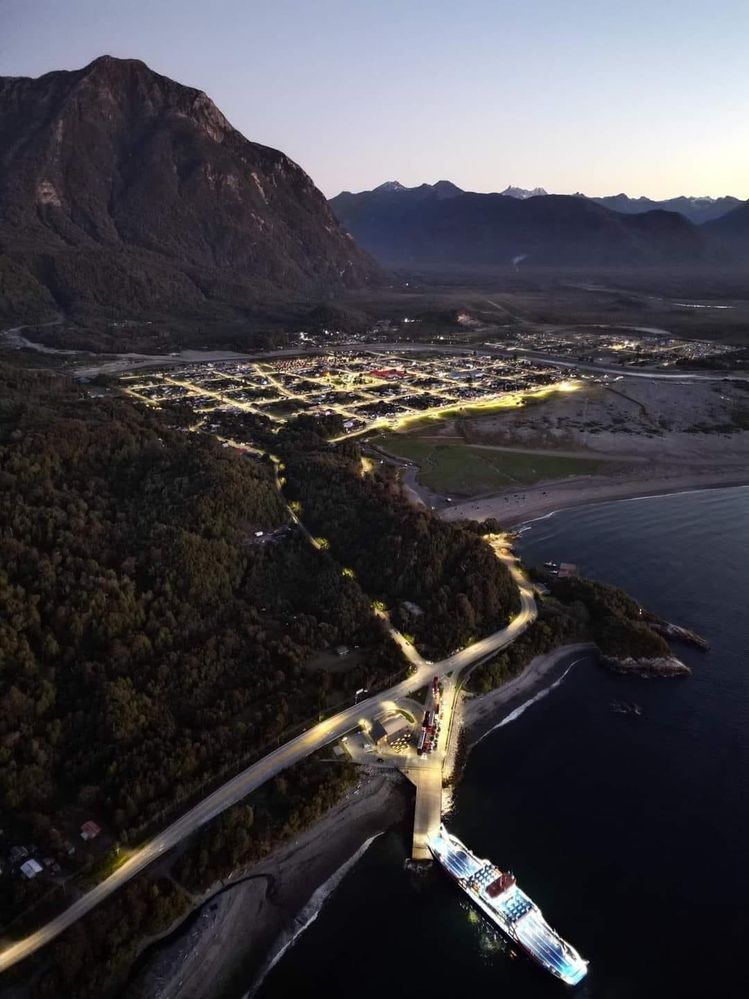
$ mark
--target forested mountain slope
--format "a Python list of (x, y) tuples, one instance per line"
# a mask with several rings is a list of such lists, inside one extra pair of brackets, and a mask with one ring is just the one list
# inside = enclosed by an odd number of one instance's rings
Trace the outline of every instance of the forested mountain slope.
[[(209, 437), (172, 430), (120, 398), (90, 399), (65, 378), (0, 366), (0, 803), (8, 836), (35, 840), (40, 850), (61, 856), (63, 841), (78, 833), (73, 813), (82, 809), (122, 842), (133, 841), (217, 777), (234, 771), (299, 722), (344, 699), (358, 686), (374, 686), (404, 669), (401, 655), (372, 614), (370, 601), (326, 552), (315, 552), (294, 528), (262, 545), (253, 534), (282, 526), (287, 516), (267, 465), (224, 448)], [(367, 646), (365, 661), (349, 671), (332, 675), (308, 667), (314, 652), (340, 642)]]
[(381, 263), (388, 266), (436, 268), (480, 268), (513, 265), (552, 267), (646, 267), (694, 263), (710, 259), (711, 247), (700, 229), (678, 213), (655, 211), (632, 215), (620, 214), (585, 198), (550, 195), (522, 199), (501, 195), (451, 191), (446, 198), (430, 187), (407, 189), (386, 186), (355, 194), (345, 192), (330, 201), (331, 208), (357, 241)]
[[(397, 627), (411, 635), (424, 655), (437, 659), (505, 625), (519, 605), (517, 589), (508, 570), (480, 537), (482, 525), (444, 522), (427, 510), (417, 510), (405, 499), (391, 466), (372, 464), (367, 472), (358, 445), (352, 441), (331, 446), (321, 435), (321, 421), (300, 417), (277, 437), (276, 446), (286, 460), (287, 492), (301, 504), (302, 516), (309, 528), (326, 539), (334, 556), (351, 569), (367, 593), (385, 602)], [(339, 416), (328, 417), (328, 432), (341, 432)]]
[(379, 280), (379, 270), (335, 221), (323, 196), (303, 170), (279, 151), (249, 141), (232, 126), (204, 93), (161, 76), (139, 61), (102, 57), (80, 70), (52, 72), (37, 79), (0, 77), (0, 314), (37, 317), (52, 305), (66, 312), (132, 317), (160, 313), (230, 315), (263, 301), (322, 294)]

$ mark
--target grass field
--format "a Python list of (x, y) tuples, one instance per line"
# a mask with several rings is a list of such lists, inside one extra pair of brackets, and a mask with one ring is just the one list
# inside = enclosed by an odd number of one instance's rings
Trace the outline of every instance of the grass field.
[(592, 459), (493, 451), (458, 443), (443, 444), (423, 440), (414, 436), (394, 434), (381, 437), (375, 442), (391, 453), (411, 460), (420, 466), (419, 479), (427, 488), (440, 493), (452, 493), (469, 496), (520, 485), (530, 485), (538, 481), (580, 475), (593, 475), (600, 472), (606, 463)]

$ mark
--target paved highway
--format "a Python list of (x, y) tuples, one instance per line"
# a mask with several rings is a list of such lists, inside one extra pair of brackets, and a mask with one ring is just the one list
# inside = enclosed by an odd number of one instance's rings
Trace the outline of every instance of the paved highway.
[[(479, 354), (526, 359), (532, 362), (607, 374), (659, 380), (700, 381), (749, 380), (748, 373), (723, 371), (714, 373), (668, 372), (658, 369), (639, 369), (624, 365), (617, 367), (588, 363), (527, 351), (509, 350), (498, 345), (480, 344), (469, 345), (401, 342), (370, 343), (357, 341), (340, 343), (325, 347), (287, 348), (269, 351), (241, 353), (226, 351), (207, 352), (187, 351), (176, 357), (164, 355), (120, 355), (116, 360), (94, 365), (84, 365), (75, 369), (74, 374), (91, 378), (100, 373), (118, 374), (150, 367), (167, 367), (171, 365), (197, 364), (215, 361), (270, 361), (288, 357), (312, 356), (349, 351), (382, 353)], [(68, 353), (48, 348), (48, 353)], [(7, 330), (6, 334), (15, 333), (15, 330)]]
[(386, 710), (386, 703), (415, 692), (433, 678), (473, 664), (511, 643), (536, 617), (536, 607), (532, 592), (514, 564), (510, 568), (519, 586), (521, 609), (508, 626), (439, 662), (428, 662), (391, 627), (391, 633), (415, 667), (414, 672), (402, 682), (385, 691), (346, 709), (307, 730), (236, 775), (132, 854), (117, 870), (40, 929), (0, 951), (0, 973), (29, 956), (53, 940), (154, 861), (222, 812), (238, 802), (275, 775), (337, 739), (358, 725), (360, 720)]

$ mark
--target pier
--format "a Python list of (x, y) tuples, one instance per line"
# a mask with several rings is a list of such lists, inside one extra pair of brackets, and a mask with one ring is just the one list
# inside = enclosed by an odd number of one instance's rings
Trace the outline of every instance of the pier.
[(442, 810), (442, 771), (441, 762), (421, 769), (410, 768), (404, 769), (404, 773), (415, 786), (416, 791), (411, 859), (418, 860), (431, 860), (431, 854), (428, 847), (428, 841), (439, 833)]

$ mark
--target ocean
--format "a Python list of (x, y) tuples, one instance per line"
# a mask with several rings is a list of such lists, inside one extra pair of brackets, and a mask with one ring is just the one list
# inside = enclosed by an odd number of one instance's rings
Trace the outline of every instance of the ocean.
[[(471, 754), (446, 824), (476, 853), (512, 870), (555, 928), (590, 961), (589, 975), (574, 994), (593, 999), (745, 999), (749, 992), (749, 862), (749, 487), (609, 503), (563, 512), (533, 523), (521, 536), (519, 550), (529, 564), (549, 560), (575, 562), (583, 574), (622, 586), (653, 610), (708, 637), (709, 652), (675, 646), (677, 654), (695, 669), (691, 678), (651, 680), (611, 675), (589, 661), (578, 664), (555, 689), (486, 737)], [(432, 999), (471, 993), (541, 999), (569, 992), (521, 955), (515, 955), (438, 868), (417, 875), (405, 866), (411, 834), (406, 825), (378, 838), (327, 900), (316, 918), (273, 968), (257, 992), (258, 999), (314, 995), (343, 999), (422, 994)], [(614, 700), (640, 704), (640, 716), (613, 712)]]

